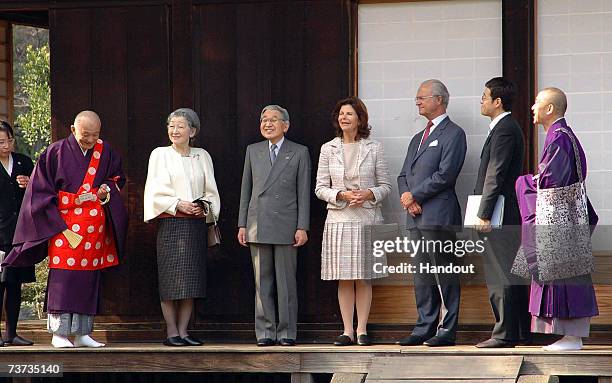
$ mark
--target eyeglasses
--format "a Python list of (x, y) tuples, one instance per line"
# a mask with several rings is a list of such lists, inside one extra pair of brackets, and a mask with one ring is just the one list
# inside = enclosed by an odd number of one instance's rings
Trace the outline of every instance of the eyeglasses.
[(14, 143), (15, 139), (13, 138), (11, 138), (7, 140), (0, 140), (0, 146), (10, 145)]
[(439, 95), (433, 95), (429, 96), (418, 96), (414, 98), (414, 101), (417, 102), (421, 102), (427, 99), (437, 97), (442, 97)]
[(486, 101), (484, 100), (491, 99), (489, 100), (493, 101), (493, 98), (489, 96), (486, 96), (484, 93), (481, 97), (481, 101)]
[(167, 128), (170, 131), (178, 130), (180, 131), (190, 128), (187, 126), (182, 126), (168, 125)]
[(286, 121), (281, 119), (275, 118), (265, 118), (267, 119), (262, 119), (260, 120), (261, 124), (267, 124), (269, 122), (273, 124), (275, 124), (279, 121)]

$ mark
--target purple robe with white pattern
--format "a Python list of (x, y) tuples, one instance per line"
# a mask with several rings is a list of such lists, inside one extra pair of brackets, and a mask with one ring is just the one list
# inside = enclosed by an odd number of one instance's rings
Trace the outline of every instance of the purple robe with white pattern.
[[(598, 315), (598, 309), (595, 294), (590, 275), (566, 279), (544, 282), (532, 280), (531, 285), (529, 310), (532, 315), (537, 317), (571, 319), (576, 318), (590, 317)], [(562, 127), (567, 130), (575, 137), (574, 133), (567, 125), (565, 119), (559, 119), (547, 131), (541, 160), (539, 165), (540, 173), (540, 189), (568, 186), (579, 181), (575, 164), (575, 157), (571, 140), (568, 135), (557, 130)], [(532, 226), (535, 222), (537, 187), (532, 175), (525, 175), (518, 178), (516, 185), (516, 189), (522, 221), (523, 247), (528, 263), (533, 264), (535, 260), (534, 231)], [(587, 170), (586, 156), (577, 138), (576, 139), (584, 178), (586, 178)], [(589, 224), (593, 227), (597, 224), (598, 218), (590, 202), (588, 201)]]

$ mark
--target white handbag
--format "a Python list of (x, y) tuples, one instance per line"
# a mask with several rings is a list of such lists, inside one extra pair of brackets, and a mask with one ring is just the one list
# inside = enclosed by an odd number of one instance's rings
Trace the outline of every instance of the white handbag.
[[(537, 191), (535, 225), (535, 251), (537, 259), (537, 268), (530, 268), (537, 271), (535, 278), (541, 281), (548, 281), (569, 278), (589, 274), (594, 271), (591, 237), (587, 204), (586, 186), (583, 178), (579, 152), (574, 136), (565, 129), (557, 129), (568, 135), (572, 143), (579, 181), (569, 186), (554, 188), (541, 189), (539, 177), (536, 178)], [(513, 273), (524, 276), (527, 271), (527, 262), (521, 246), (518, 253), (513, 266)]]

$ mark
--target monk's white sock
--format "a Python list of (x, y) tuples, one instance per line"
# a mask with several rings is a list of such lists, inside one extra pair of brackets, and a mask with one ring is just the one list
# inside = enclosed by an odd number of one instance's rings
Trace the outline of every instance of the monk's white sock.
[(75, 346), (70, 342), (71, 341), (67, 338), (62, 336), (57, 335), (53, 335), (52, 340), (52, 346), (56, 348), (71, 348)]
[(94, 347), (92, 348), (102, 347), (106, 345), (104, 344), (96, 341), (88, 335), (84, 335), (80, 336), (77, 335), (75, 338), (74, 345), (77, 347)]
[(542, 347), (545, 351), (565, 351), (578, 350), (582, 349), (583, 345), (581, 337), (571, 336), (565, 336), (558, 341), (550, 345)]

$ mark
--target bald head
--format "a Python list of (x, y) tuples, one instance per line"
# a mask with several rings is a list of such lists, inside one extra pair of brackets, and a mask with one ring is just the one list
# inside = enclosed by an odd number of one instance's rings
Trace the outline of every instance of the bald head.
[(78, 113), (71, 128), (71, 130), (82, 149), (87, 150), (93, 148), (100, 135), (101, 123), (99, 116), (95, 112), (86, 110)]
[(567, 97), (563, 91), (555, 87), (543, 88), (542, 92), (545, 100), (554, 107), (553, 112), (557, 118), (564, 116), (567, 109)]
[(101, 126), (101, 121), (97, 113), (93, 112), (94, 111), (85, 110), (77, 114), (74, 121), (74, 126), (76, 126), (82, 121), (86, 120), (91, 123), (97, 124), (97, 125)]
[(563, 91), (555, 87), (543, 88), (538, 94), (532, 107), (532, 109), (534, 118), (533, 123), (542, 125), (546, 131), (558, 119), (564, 117), (567, 107), (567, 97)]

